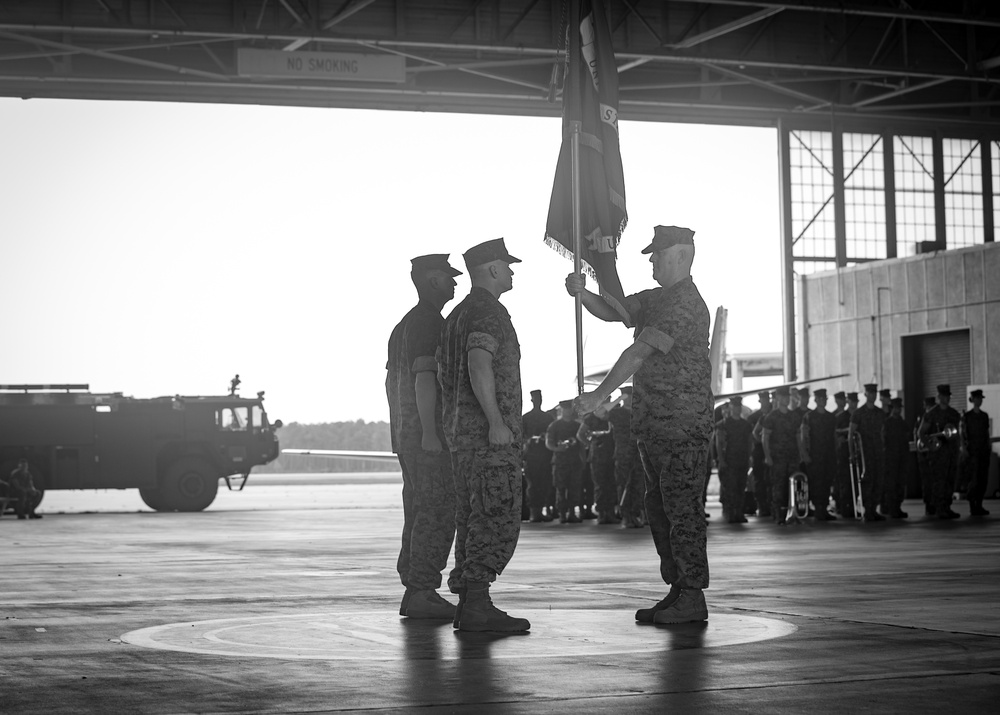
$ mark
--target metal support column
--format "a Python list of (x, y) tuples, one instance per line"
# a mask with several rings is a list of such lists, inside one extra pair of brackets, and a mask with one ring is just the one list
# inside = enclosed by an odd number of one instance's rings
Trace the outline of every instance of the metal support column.
[(983, 180), (983, 210), (984, 242), (994, 242), (995, 227), (994, 222), (994, 192), (992, 168), (992, 158), (993, 140), (989, 137), (985, 137), (980, 141), (982, 174)]
[(947, 232), (945, 202), (944, 169), (943, 154), (943, 139), (940, 131), (935, 131), (932, 138), (933, 154), (933, 173), (935, 205), (934, 209), (935, 221), (935, 240), (938, 250), (947, 250)]
[(844, 153), (842, 127), (836, 123), (832, 126), (832, 144), (833, 178), (835, 245), (836, 264), (838, 268), (845, 267), (847, 263), (845, 194), (844, 185)]
[(896, 258), (898, 254), (897, 240), (895, 180), (894, 167), (894, 135), (890, 133), (883, 133), (881, 137), (883, 152), (883, 176), (884, 190), (886, 253), (887, 258)]
[(779, 197), (781, 213), (781, 267), (783, 343), (783, 368), (785, 381), (792, 381), (796, 380), (796, 337), (794, 299), (794, 278), (793, 237), (789, 130), (784, 122), (779, 119), (778, 126)]

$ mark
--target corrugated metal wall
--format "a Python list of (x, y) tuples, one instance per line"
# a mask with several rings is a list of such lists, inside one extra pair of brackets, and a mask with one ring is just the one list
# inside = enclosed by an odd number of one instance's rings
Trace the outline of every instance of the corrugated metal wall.
[[(903, 337), (969, 329), (971, 383), (1000, 384), (1000, 244), (988, 243), (968, 248), (869, 263), (801, 277), (802, 316), (799, 364), (803, 366), (803, 379), (848, 372), (852, 377), (829, 382), (828, 389), (860, 390), (864, 383), (875, 382), (896, 392), (904, 389), (903, 360)], [(911, 346), (920, 342), (906, 341)]]

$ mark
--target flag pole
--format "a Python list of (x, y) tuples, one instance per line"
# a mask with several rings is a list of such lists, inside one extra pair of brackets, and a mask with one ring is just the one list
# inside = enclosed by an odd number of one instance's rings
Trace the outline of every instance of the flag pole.
[[(582, 122), (576, 120), (570, 122), (571, 146), (572, 226), (574, 266), (574, 275), (582, 275), (582, 254), (580, 180), (580, 138), (582, 127)], [(576, 348), (578, 394), (584, 394), (584, 384), (582, 312), (582, 294), (576, 294), (574, 302), (575, 306)]]

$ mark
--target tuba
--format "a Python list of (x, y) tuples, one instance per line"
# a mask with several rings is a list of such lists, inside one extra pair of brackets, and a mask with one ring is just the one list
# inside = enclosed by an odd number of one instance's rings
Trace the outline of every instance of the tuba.
[(809, 508), (809, 500), (808, 479), (806, 474), (801, 471), (797, 471), (789, 476), (789, 496), (786, 515), (786, 522), (790, 523), (803, 521), (808, 516)]
[(942, 431), (926, 435), (918, 440), (918, 451), (933, 452), (940, 450), (944, 445), (946, 441), (951, 439), (959, 434), (958, 428), (953, 425), (946, 425)]
[(861, 435), (856, 431), (850, 433), (848, 438), (849, 458), (850, 478), (852, 497), (854, 504), (854, 515), (856, 520), (864, 520), (865, 512), (861, 487), (866, 475), (866, 468)]

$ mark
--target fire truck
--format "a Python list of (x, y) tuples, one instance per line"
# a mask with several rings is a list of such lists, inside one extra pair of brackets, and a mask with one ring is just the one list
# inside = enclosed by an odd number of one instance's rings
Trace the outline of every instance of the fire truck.
[(221, 480), (231, 489), (245, 486), (252, 467), (273, 461), (280, 454), (276, 432), (282, 422), (269, 423), (263, 404), (264, 392), (251, 399), (234, 394), (223, 396), (179, 396), (139, 399), (118, 393), (95, 394), (85, 385), (0, 385), (0, 480), (4, 480), (26, 458), (36, 487), (41, 492), (49, 490), (138, 488), (143, 502), (156, 511), (200, 511), (214, 501)]

